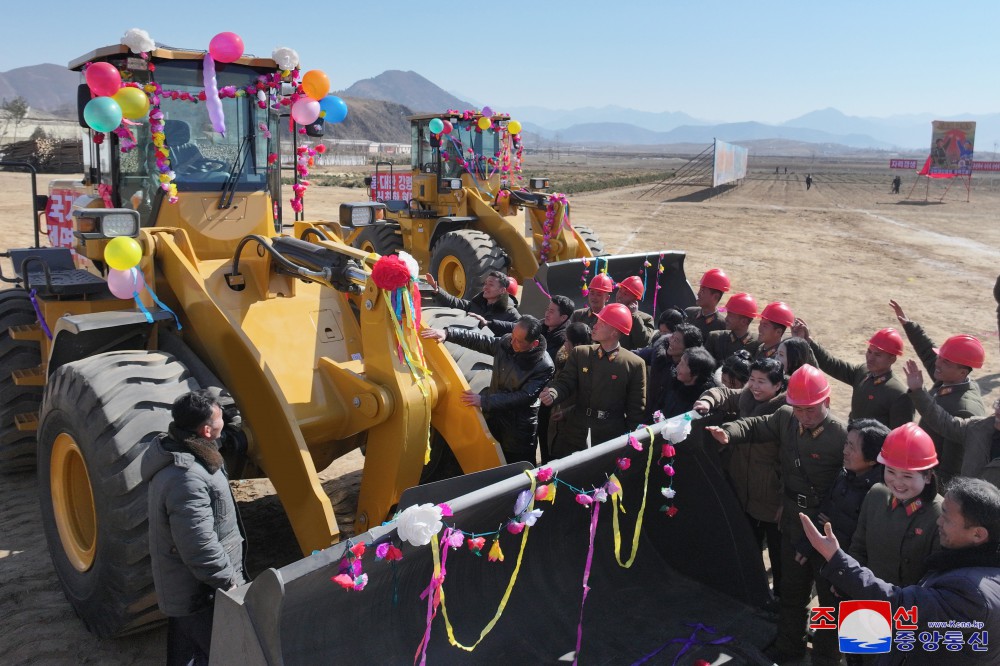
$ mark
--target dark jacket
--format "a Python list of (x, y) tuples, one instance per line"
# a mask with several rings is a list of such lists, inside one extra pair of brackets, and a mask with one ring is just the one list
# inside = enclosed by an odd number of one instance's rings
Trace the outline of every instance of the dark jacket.
[[(838, 550), (822, 570), (824, 576), (853, 599), (889, 600), (894, 609), (916, 607), (918, 612), (916, 636), (925, 631), (934, 631), (927, 622), (974, 621), (983, 622), (981, 634), (993, 638), (1000, 634), (1000, 542), (994, 541), (974, 547), (958, 549), (943, 549), (928, 558), (929, 573), (916, 585), (896, 586), (880, 579), (842, 550)], [(979, 629), (948, 629), (963, 633), (962, 649), (954, 652), (947, 650), (938, 641), (938, 650), (925, 652), (918, 643), (909, 653), (898, 650), (895, 645), (890, 652), (879, 656), (876, 663), (881, 665), (934, 666), (941, 664), (996, 664), (995, 645), (988, 644), (986, 651), (974, 652), (967, 644), (971, 635)], [(945, 629), (936, 629), (942, 636)]]
[(521, 317), (518, 310), (512, 305), (508, 294), (504, 293), (493, 303), (489, 305), (481, 292), (469, 300), (458, 298), (443, 291), (436, 291), (434, 297), (438, 302), (446, 306), (462, 310), (469, 313), (481, 315), (488, 321), (496, 320), (509, 321), (515, 321)]
[[(566, 330), (570, 322), (568, 319), (554, 329), (550, 329), (543, 323), (543, 335), (545, 339), (546, 350), (554, 365), (556, 364), (556, 358), (566, 339)], [(516, 321), (496, 320), (489, 322), (488, 327), (495, 336), (502, 336), (508, 333), (511, 333), (516, 325)]]
[(909, 394), (921, 416), (921, 424), (940, 432), (948, 443), (957, 442), (961, 452), (961, 475), (980, 478), (1000, 486), (1000, 457), (994, 458), (992, 454), (993, 437), (997, 436), (995, 415), (966, 418), (955, 417), (947, 413), (924, 389)]
[(670, 337), (665, 335), (654, 339), (650, 346), (635, 350), (635, 354), (645, 361), (648, 368), (647, 392), (645, 416), (645, 423), (653, 423), (653, 413), (661, 408), (668, 392), (676, 381), (675, 374), (676, 367), (671, 357), (667, 353)]
[[(755, 442), (751, 445), (727, 447), (725, 464), (732, 486), (745, 512), (757, 520), (776, 524), (778, 512), (782, 504), (779, 447), (777, 439), (764, 442)], [(718, 387), (708, 391), (699, 398), (708, 403), (712, 413), (727, 413), (732, 415), (724, 421), (740, 418), (770, 415), (786, 404), (784, 391), (767, 401), (759, 403), (750, 391)]]
[(873, 418), (893, 429), (913, 420), (914, 409), (906, 394), (906, 387), (891, 371), (877, 378), (870, 377), (865, 364), (851, 364), (834, 357), (825, 348), (810, 339), (810, 345), (816, 357), (820, 369), (831, 377), (850, 385), (854, 388), (851, 405), (850, 419)]
[(849, 547), (850, 554), (884, 580), (896, 585), (907, 585), (917, 583), (927, 571), (926, 557), (940, 547), (936, 522), (941, 513), (942, 498), (930, 489), (926, 490), (922, 498), (922, 506), (908, 515), (904, 506), (892, 507), (893, 497), (889, 488), (882, 483), (876, 483), (864, 499), (856, 528)]
[(516, 352), (512, 347), (510, 334), (499, 337), (485, 335), (457, 327), (448, 327), (446, 331), (448, 341), (493, 356), (493, 370), (490, 386), (481, 391), (481, 408), (491, 432), (501, 445), (508, 463), (523, 460), (534, 463), (535, 440), (540, 392), (554, 376), (554, 364), (547, 353), (545, 339), (540, 339), (538, 346), (526, 352)]
[(718, 386), (713, 376), (709, 376), (703, 381), (689, 386), (674, 378), (669, 388), (663, 397), (662, 403), (658, 406), (654, 404), (648, 405), (654, 412), (659, 410), (666, 419), (691, 411), (694, 404), (702, 394)]
[[(936, 381), (928, 392), (935, 401), (949, 414), (956, 417), (965, 418), (982, 416), (986, 414), (978, 384), (972, 380), (968, 380), (964, 383), (945, 386), (942, 382)], [(940, 460), (937, 472), (942, 483), (945, 483), (962, 471), (962, 440), (947, 440), (929, 421), (921, 420), (921, 426), (933, 440)], [(929, 374), (933, 377), (937, 355), (933, 341), (928, 337), (920, 325), (909, 320), (903, 326), (909, 341)]]
[[(823, 533), (825, 522), (829, 521), (839, 542), (845, 546), (850, 544), (857, 527), (863, 502), (869, 491), (874, 485), (881, 482), (883, 473), (883, 465), (877, 464), (860, 475), (846, 469), (842, 469), (829, 493), (820, 504), (819, 511), (827, 520), (814, 519), (814, 523), (819, 531)], [(796, 550), (803, 555), (810, 555), (815, 551), (803, 533), (801, 540), (796, 545)]]
[(228, 588), (245, 582), (243, 543), (236, 504), (229, 486), (217, 444), (171, 427), (170, 432), (159, 435), (144, 453), (140, 468), (142, 477), (148, 484), (149, 547), (154, 583), (160, 609), (166, 616), (185, 616), (200, 611), (211, 604), (215, 590)]
[(707, 316), (703, 315), (700, 306), (692, 306), (685, 309), (685, 313), (687, 322), (696, 327), (701, 331), (704, 339), (708, 338), (710, 332), (718, 330), (726, 330), (726, 323), (724, 317), (717, 311)]

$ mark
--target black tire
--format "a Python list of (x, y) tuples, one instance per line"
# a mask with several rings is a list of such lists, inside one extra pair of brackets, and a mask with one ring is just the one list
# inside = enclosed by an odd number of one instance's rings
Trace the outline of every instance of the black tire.
[(38, 412), (44, 388), (40, 386), (18, 386), (11, 375), (14, 371), (35, 368), (41, 364), (40, 344), (32, 340), (16, 340), (10, 337), (8, 329), (12, 326), (37, 323), (37, 315), (26, 291), (16, 288), (0, 292), (0, 473), (9, 474), (35, 470), (36, 460), (36, 433), (32, 431), (21, 431), (16, 427), (15, 416), (21, 413)]
[(605, 249), (603, 243), (596, 231), (588, 227), (582, 226), (575, 226), (574, 228), (584, 241), (594, 257), (603, 256), (609, 256)]
[(481, 291), (489, 271), (506, 271), (507, 258), (502, 249), (491, 236), (483, 232), (471, 229), (461, 229), (444, 234), (435, 244), (431, 253), (430, 270), (445, 291), (460, 298), (470, 299)]
[[(90, 631), (103, 639), (138, 631), (164, 618), (157, 607), (148, 548), (147, 485), (139, 473), (144, 451), (155, 436), (166, 430), (171, 420), (170, 408), (176, 397), (200, 387), (184, 367), (169, 353), (141, 351), (109, 352), (63, 365), (55, 372), (47, 388), (39, 428), (38, 475), (43, 527), (52, 561), (67, 599)], [(89, 485), (90, 504), (85, 491)]]
[(396, 226), (384, 224), (375, 224), (362, 229), (352, 244), (359, 249), (365, 249), (384, 256), (403, 249), (403, 242)]
[[(492, 376), (492, 357), (447, 341), (446, 346), (473, 391), (478, 392), (489, 386)], [(462, 474), (462, 469), (447, 443), (436, 430), (431, 429), (431, 453), (430, 460), (423, 468), (420, 480), (421, 484), (432, 482), (454, 477)], [(493, 335), (488, 328), (477, 329), (478, 321), (467, 315), (464, 311), (448, 308), (423, 308), (421, 321), (431, 328), (443, 328), (451, 326), (477, 330), (486, 335)]]

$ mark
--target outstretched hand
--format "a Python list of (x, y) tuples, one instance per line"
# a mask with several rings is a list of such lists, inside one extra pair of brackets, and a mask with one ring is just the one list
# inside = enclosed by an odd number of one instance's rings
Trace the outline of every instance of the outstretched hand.
[(810, 518), (805, 514), (800, 512), (799, 515), (805, 534), (813, 548), (828, 561), (832, 558), (835, 553), (840, 549), (840, 545), (833, 531), (832, 523), (828, 522), (824, 524), (824, 528), (825, 536), (820, 534)]
[(430, 273), (426, 273), (424, 277), (426, 282), (428, 283), (435, 292), (439, 291), (439, 286), (434, 277)]
[(724, 445), (728, 445), (730, 440), (729, 434), (724, 430), (717, 426), (708, 426), (704, 429), (718, 442)]
[(913, 391), (920, 391), (923, 386), (923, 375), (918, 364), (912, 359), (905, 361), (904, 367), (904, 371), (907, 387)]
[(446, 331), (442, 329), (430, 328), (425, 328), (420, 331), (420, 336), (423, 338), (435, 340), (439, 342), (444, 342), (446, 339)]
[(806, 322), (799, 318), (795, 318), (791, 330), (793, 336), (805, 339), (810, 339), (810, 333), (809, 328)]
[(906, 316), (901, 306), (894, 300), (890, 300), (889, 303), (894, 312), (895, 315), (900, 324), (904, 325), (910, 321)]

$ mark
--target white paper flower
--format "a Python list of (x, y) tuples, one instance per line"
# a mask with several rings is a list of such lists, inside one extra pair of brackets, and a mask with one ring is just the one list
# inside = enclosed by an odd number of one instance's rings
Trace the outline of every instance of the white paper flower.
[(677, 492), (671, 487), (661, 487), (661, 493), (665, 498), (670, 499), (674, 498)]
[(155, 42), (145, 30), (135, 28), (127, 30), (119, 42), (128, 47), (132, 52), (137, 54), (152, 51), (155, 47)]
[(691, 420), (681, 415), (669, 419), (665, 422), (661, 432), (663, 437), (673, 443), (684, 441), (691, 431)]
[(299, 62), (299, 56), (295, 50), (287, 47), (277, 47), (272, 54), (272, 58), (281, 70), (291, 70), (298, 66)]
[(419, 275), (419, 267), (417, 262), (411, 255), (404, 251), (399, 251), (398, 254), (400, 260), (406, 265), (409, 270), (410, 274), (413, 279), (417, 279)]
[(424, 546), (430, 543), (432, 537), (443, 529), (441, 508), (436, 505), (426, 504), (410, 506), (400, 513), (397, 519), (397, 533), (401, 539), (415, 546)]

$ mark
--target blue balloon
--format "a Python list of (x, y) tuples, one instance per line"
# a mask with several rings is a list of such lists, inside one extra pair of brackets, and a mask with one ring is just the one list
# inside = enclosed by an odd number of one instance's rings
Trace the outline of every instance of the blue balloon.
[(123, 115), (120, 105), (113, 99), (105, 96), (91, 99), (84, 108), (84, 119), (93, 130), (104, 133), (111, 132), (121, 124)]
[(340, 123), (347, 117), (348, 111), (347, 104), (339, 97), (332, 95), (326, 95), (320, 102), (320, 107), (321, 111), (325, 112), (324, 120), (328, 123)]

